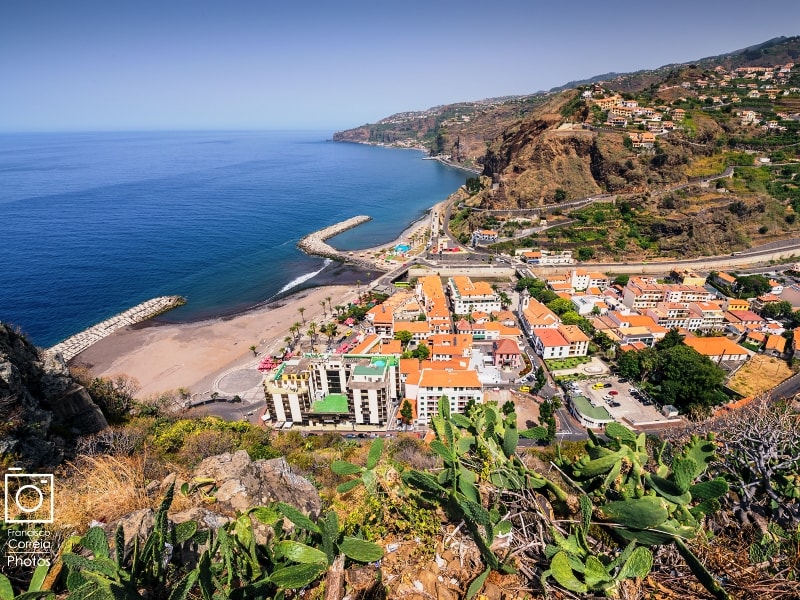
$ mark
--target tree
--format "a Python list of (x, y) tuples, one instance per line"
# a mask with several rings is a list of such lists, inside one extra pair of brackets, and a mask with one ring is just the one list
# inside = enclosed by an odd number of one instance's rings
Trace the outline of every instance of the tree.
[(574, 311), (575, 307), (571, 301), (564, 298), (557, 297), (557, 298), (553, 300), (546, 304), (547, 308), (558, 315), (562, 315), (569, 311)]
[(560, 188), (557, 188), (554, 193), (554, 200), (557, 202), (562, 202), (566, 200), (567, 198), (567, 193), (564, 189)]
[(424, 343), (420, 343), (417, 347), (412, 354), (416, 358), (422, 360), (427, 360), (430, 356), (430, 350), (428, 346)]
[(540, 365), (537, 369), (535, 373), (535, 383), (534, 388), (536, 392), (542, 389), (547, 382), (546, 374), (543, 367)]
[(684, 411), (696, 414), (704, 414), (713, 406), (724, 401), (726, 397), (721, 388), (725, 378), (725, 372), (707, 357), (700, 354), (682, 343), (658, 353), (658, 368), (653, 377), (653, 383), (658, 386), (657, 398), (664, 405), (671, 404)]
[(578, 248), (577, 253), (577, 257), (579, 261), (587, 261), (594, 257), (594, 250), (590, 247), (583, 246)]
[(304, 324), (305, 324), (304, 315), (305, 310), (306, 312), (306, 308), (304, 307), (300, 307), (296, 310), (301, 314), (301, 316), (303, 323)]
[(741, 298), (755, 297), (760, 296), (770, 291), (772, 287), (767, 278), (762, 275), (756, 274), (752, 275), (745, 275), (737, 277), (735, 285), (738, 296)]
[(683, 338), (677, 328), (672, 328), (667, 333), (660, 341), (655, 344), (656, 349), (660, 351), (669, 349), (675, 346), (682, 344)]
[(554, 440), (556, 435), (557, 425), (555, 417), (555, 412), (561, 405), (559, 400), (556, 396), (552, 398), (544, 400), (540, 406), (539, 419), (539, 424), (547, 429), (547, 437), (545, 441), (550, 442)]
[(323, 309), (323, 315), (324, 317), (327, 316), (326, 309), (326, 304), (325, 300), (323, 300), (319, 302)]
[(514, 412), (515, 412), (515, 405), (513, 401), (509, 400), (502, 405), (501, 410), (502, 413), (507, 416)]
[(404, 424), (409, 425), (413, 418), (413, 408), (411, 404), (408, 399), (405, 399), (400, 409), (399, 413), (401, 417)]
[(772, 302), (767, 304), (763, 307), (762, 314), (765, 318), (779, 319), (789, 317), (792, 315), (792, 306), (790, 302), (786, 301), (781, 301), (777, 302)]
[(334, 323), (328, 323), (321, 328), (321, 332), (327, 336), (329, 345), (332, 340), (338, 333), (338, 326)]
[(255, 357), (256, 356), (258, 355), (257, 351), (257, 347), (255, 345), (251, 345), (249, 348)]
[(403, 346), (407, 346), (413, 337), (412, 333), (406, 330), (398, 330), (400, 331), (395, 331), (394, 335), (394, 339), (400, 340)]
[(331, 306), (331, 302), (332, 298), (331, 296), (327, 296), (325, 297), (325, 301), (327, 301), (328, 305), (328, 309), (331, 314), (333, 314), (333, 310)]
[(636, 351), (631, 350), (631, 351), (622, 352), (617, 359), (617, 365), (621, 376), (634, 380), (640, 380), (640, 376), (641, 372), (639, 364), (638, 355)]

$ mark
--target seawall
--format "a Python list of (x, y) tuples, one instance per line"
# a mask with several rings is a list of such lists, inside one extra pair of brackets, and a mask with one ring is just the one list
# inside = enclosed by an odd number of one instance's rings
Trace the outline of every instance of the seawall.
[(88, 347), (119, 329), (147, 320), (185, 303), (185, 299), (179, 296), (165, 296), (151, 299), (90, 327), (79, 333), (70, 337), (46, 350), (47, 354), (61, 354), (65, 361), (69, 361)]
[(377, 265), (374, 262), (354, 257), (348, 253), (335, 249), (324, 241), (372, 219), (371, 216), (359, 215), (304, 236), (298, 243), (297, 247), (307, 254), (328, 258), (338, 261), (352, 264), (372, 270), (387, 270)]

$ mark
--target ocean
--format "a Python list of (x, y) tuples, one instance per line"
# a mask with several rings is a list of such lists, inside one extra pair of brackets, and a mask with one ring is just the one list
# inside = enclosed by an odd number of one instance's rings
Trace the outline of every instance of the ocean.
[(327, 141), (333, 132), (290, 132), (69, 133), (0, 135), (0, 208), (4, 235), (0, 249), (0, 320), (20, 327), (38, 346), (46, 347), (147, 299), (162, 295), (183, 295), (189, 303), (159, 318), (173, 322), (190, 321), (238, 312), (300, 289), (336, 280), (335, 264), (302, 254), (295, 245), (304, 235), (356, 215), (368, 214), (373, 220), (329, 240), (333, 246), (350, 251), (391, 242), (410, 224), (464, 183), (467, 173), (422, 158), (422, 152)]

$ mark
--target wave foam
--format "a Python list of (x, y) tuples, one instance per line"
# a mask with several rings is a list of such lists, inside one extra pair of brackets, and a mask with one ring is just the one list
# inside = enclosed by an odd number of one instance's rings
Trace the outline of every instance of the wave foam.
[(301, 275), (292, 280), (282, 287), (273, 297), (277, 296), (295, 287), (312, 278), (324, 270), (327, 266), (333, 262), (332, 260), (326, 258), (323, 263), (323, 266), (319, 270)]

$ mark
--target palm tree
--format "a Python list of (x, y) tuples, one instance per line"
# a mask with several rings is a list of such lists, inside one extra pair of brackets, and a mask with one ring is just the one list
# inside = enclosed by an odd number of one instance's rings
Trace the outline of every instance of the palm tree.
[(249, 348), (255, 357), (256, 356), (258, 355), (257, 351), (257, 347), (255, 345), (251, 345)]
[(296, 322), (290, 327), (290, 331), (295, 338), (299, 337), (299, 332), (301, 328), (301, 324), (300, 322)]
[(310, 322), (308, 327), (307, 334), (309, 336), (312, 348), (313, 349), (314, 342), (317, 329), (316, 328), (316, 323), (312, 321), (313, 322)]
[(297, 310), (301, 315), (303, 322), (303, 324), (305, 324), (304, 315), (305, 310), (306, 312), (306, 308), (304, 307), (299, 307)]
[(334, 323), (329, 323), (322, 328), (322, 332), (328, 337), (328, 341), (329, 345), (332, 340), (338, 333), (338, 326)]
[(332, 297), (330, 296), (325, 297), (326, 302), (327, 300), (329, 311), (332, 314), (333, 311), (331, 307), (331, 303)]
[(291, 346), (293, 341), (293, 337), (289, 336), (286, 336), (283, 341), (284, 341), (286, 345), (286, 349), (287, 349)]
[(326, 309), (326, 304), (325, 300), (323, 300), (318, 303), (321, 305), (323, 309), (323, 316), (327, 316)]

